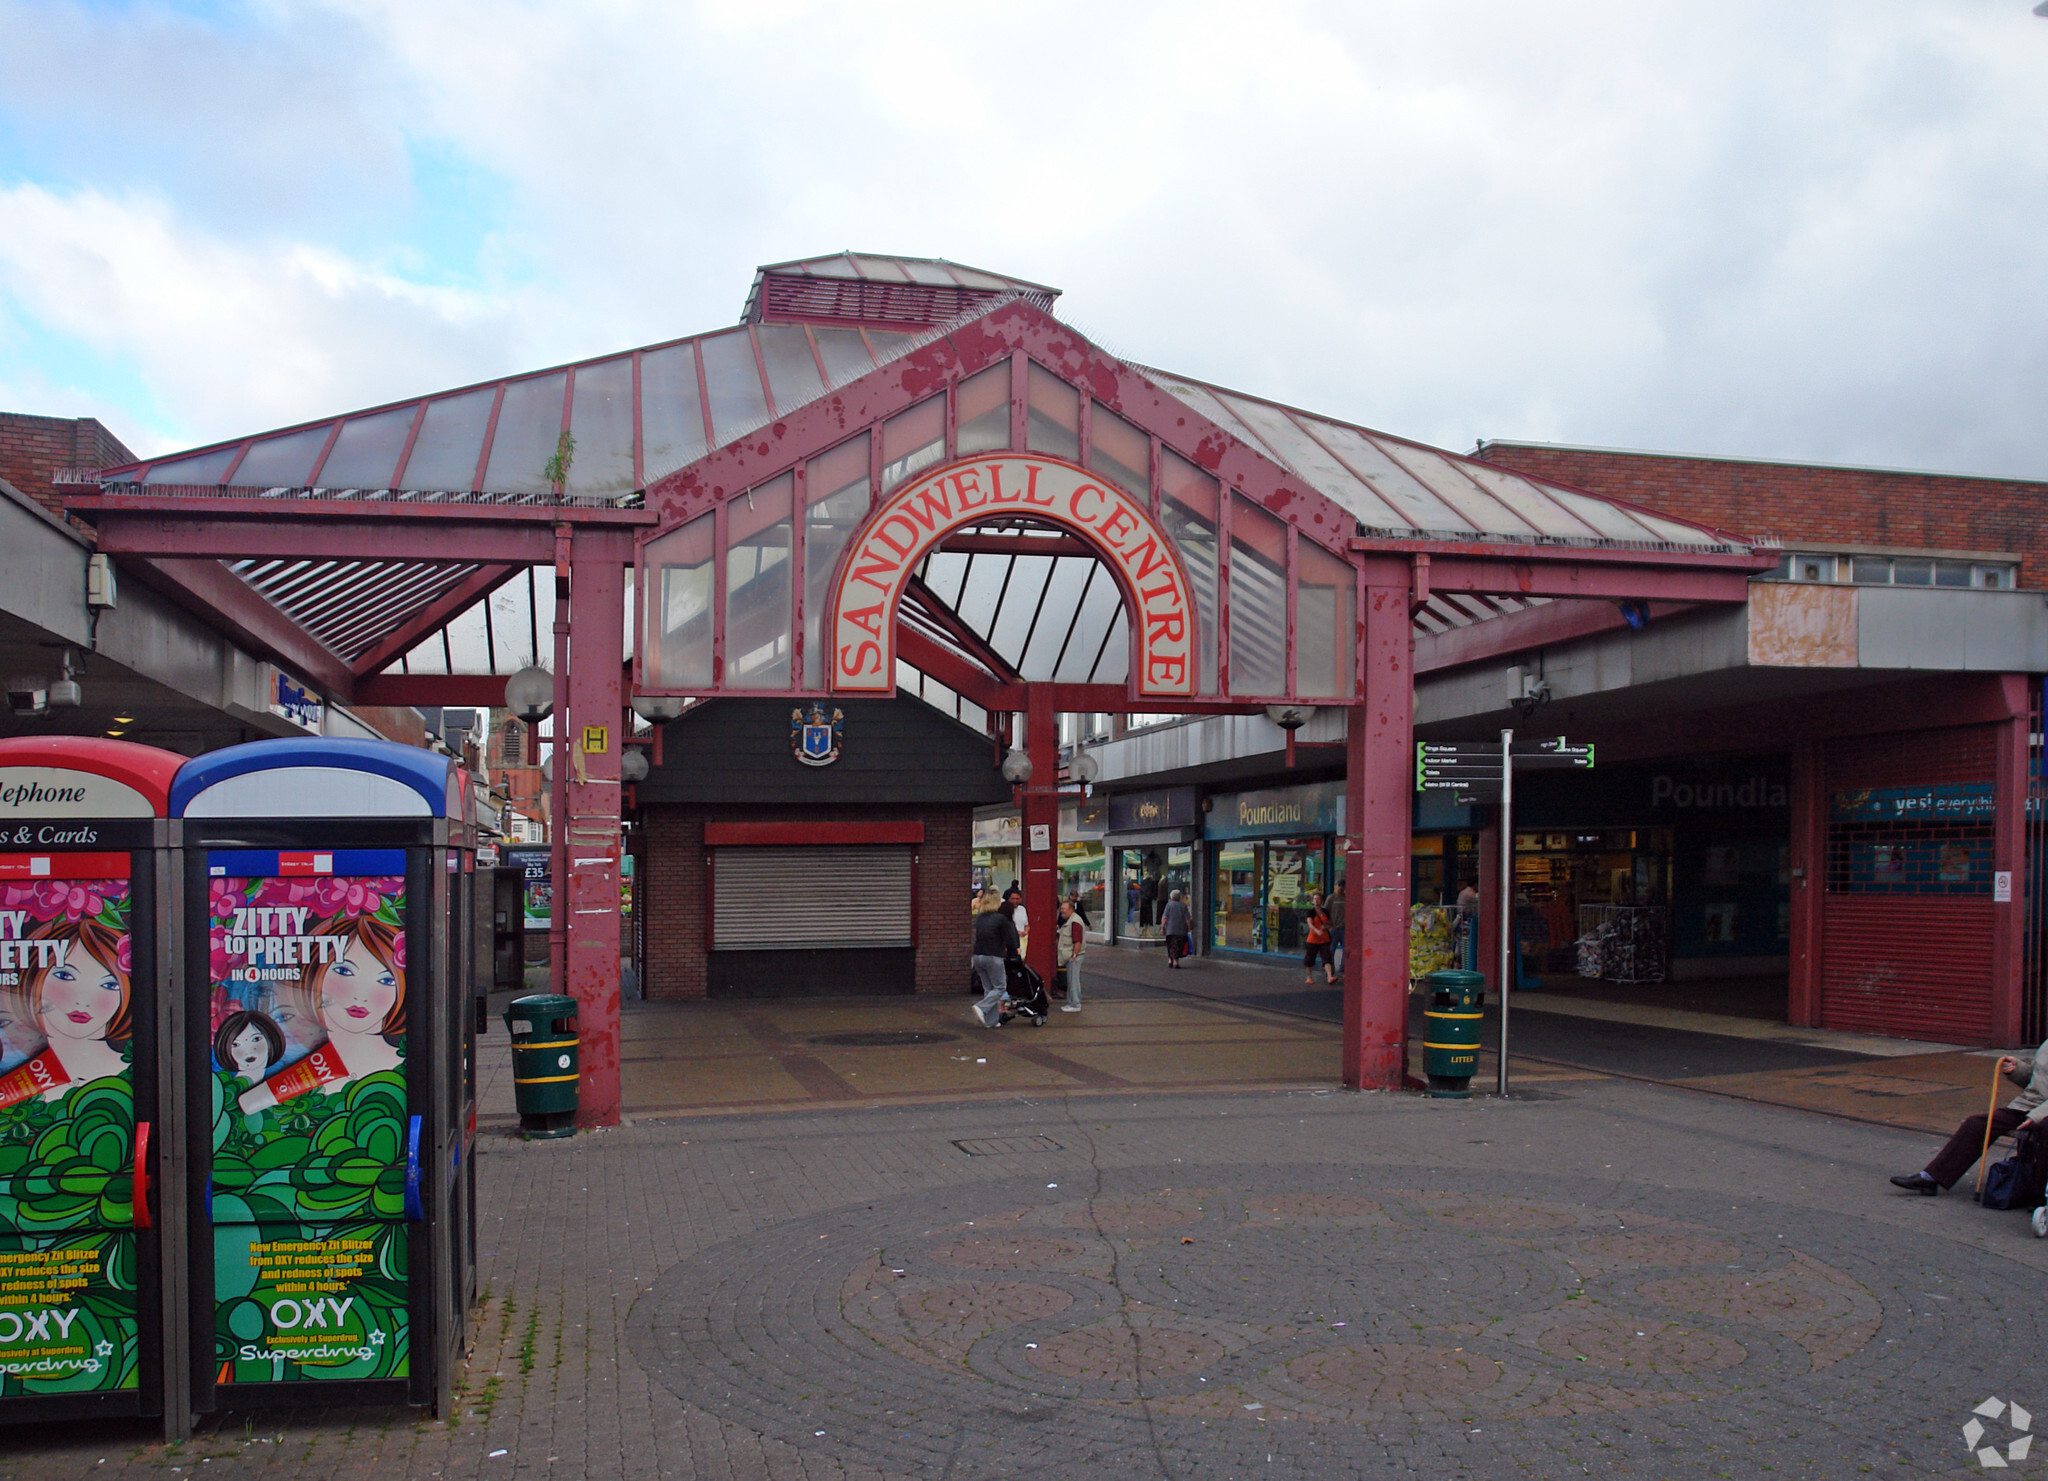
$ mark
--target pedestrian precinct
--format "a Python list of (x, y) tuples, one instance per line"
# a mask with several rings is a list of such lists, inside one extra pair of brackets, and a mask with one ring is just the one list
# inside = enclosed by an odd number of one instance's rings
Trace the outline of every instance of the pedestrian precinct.
[[(2000, 1058), (1998, 1072), (2022, 1088), (2021, 1093), (1989, 1115), (1990, 1141), (1994, 1142), (2028, 1122), (2048, 1120), (2048, 1040), (2033, 1055), (2030, 1064), (2010, 1055)], [(1987, 1116), (1979, 1113), (1964, 1119), (1952, 1136), (1922, 1171), (1889, 1179), (1895, 1185), (1930, 1197), (1953, 1186), (1985, 1152)]]

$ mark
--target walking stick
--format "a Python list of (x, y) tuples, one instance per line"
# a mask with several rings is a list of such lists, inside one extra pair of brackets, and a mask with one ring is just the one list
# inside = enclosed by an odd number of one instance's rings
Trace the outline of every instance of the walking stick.
[(1980, 1154), (1976, 1187), (1976, 1197), (1980, 1202), (1986, 1175), (1988, 1171), (1988, 1151), (1992, 1136), (1992, 1122), (2000, 1089), (2002, 1057), (1994, 1062), (1989, 1101), (1987, 1108), (1984, 1142)]

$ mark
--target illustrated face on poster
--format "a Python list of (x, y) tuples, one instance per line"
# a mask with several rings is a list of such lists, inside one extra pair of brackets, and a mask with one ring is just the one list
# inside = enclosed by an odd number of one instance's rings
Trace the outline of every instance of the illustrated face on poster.
[(124, 1171), (133, 1162), (135, 1114), (131, 1081), (132, 959), (129, 881), (102, 877), (0, 885), (0, 1294), (0, 1396), (96, 1392), (135, 1387), (139, 1380), (136, 1267), (131, 1181)]
[(407, 979), (404, 876), (216, 877), (210, 881), (214, 1137), (215, 1377), (222, 1383), (401, 1377), (409, 1370), (407, 1228), (405, 1224)]
[(102, 1079), (128, 1080), (131, 1030), (131, 942), (128, 929), (129, 885), (125, 879), (57, 880), (0, 888), (0, 1108), (37, 1096), (54, 1104), (75, 1088)]

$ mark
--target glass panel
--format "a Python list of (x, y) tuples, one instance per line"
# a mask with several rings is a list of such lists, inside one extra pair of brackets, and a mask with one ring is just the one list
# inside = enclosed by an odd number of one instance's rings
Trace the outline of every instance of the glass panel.
[(307, 483), (313, 462), (326, 440), (330, 426), (322, 425), (258, 442), (253, 445), (235, 472), (235, 485), (249, 488), (301, 487)]
[(566, 372), (507, 384), (492, 443), (483, 489), (495, 492), (546, 494), (553, 492), (546, 468), (559, 446), (567, 381)]
[(869, 330), (868, 339), (873, 348), (877, 363), (894, 358), (905, 351), (914, 339), (914, 335), (885, 331)]
[(1890, 561), (1880, 557), (1856, 557), (1853, 561), (1853, 581), (1860, 583), (1888, 583), (1890, 576)]
[(1275, 840), (1267, 845), (1266, 902), (1267, 951), (1300, 955), (1306, 944), (1306, 919), (1317, 896), (1323, 891), (1324, 849), (1320, 839)]
[[(1096, 669), (1098, 659), (1108, 662), (1103, 640), (1122, 616), (1121, 592), (1108, 571), (1096, 563), (1095, 576), (1087, 583), (1085, 597), (1080, 605), (1080, 615), (1053, 678), (1058, 682), (1082, 683), (1104, 681)], [(1127, 654), (1119, 655), (1127, 662)]]
[[(1933, 561), (1925, 558), (1899, 558), (1894, 563), (1893, 583), (1924, 586), (1931, 584), (1933, 576)], [(1795, 568), (1802, 568), (1808, 558), (1794, 556)]]
[(824, 387), (808, 340), (801, 325), (760, 325), (756, 329), (777, 412), (784, 414), (822, 394)]
[(821, 358), (833, 383), (840, 384), (872, 369), (875, 363), (857, 330), (814, 328), (812, 332)]
[(1150, 501), (1149, 436), (1096, 401), (1091, 414), (1089, 467), (1115, 481), (1142, 501)]
[(735, 689), (787, 689), (790, 683), (792, 593), (790, 579), (792, 475), (787, 474), (728, 502), (724, 687)]
[(384, 489), (390, 486), (416, 411), (411, 405), (349, 420), (343, 427), (320, 472), (322, 486), (332, 489)]
[(882, 444), (883, 468), (882, 477), (883, 491), (887, 492), (919, 471), (940, 461), (944, 452), (944, 396), (940, 395), (928, 399), (884, 423)]
[(1226, 842), (1216, 845), (1214, 886), (1212, 890), (1212, 945), (1243, 950), (1263, 950), (1259, 905), (1259, 880), (1262, 846), (1255, 842)]
[(239, 449), (237, 445), (159, 465), (151, 469), (143, 482), (149, 484), (175, 484), (192, 486), (217, 485)]
[(1230, 692), (1235, 695), (1283, 695), (1285, 691), (1285, 525), (1245, 497), (1233, 494), (1230, 581)]
[(1299, 572), (1297, 599), (1297, 694), (1306, 698), (1350, 698), (1354, 692), (1354, 667), (1352, 659), (1357, 638), (1353, 614), (1355, 589), (1353, 568), (1305, 537), (1296, 543)]
[(1980, 585), (1988, 589), (2003, 589), (2012, 586), (2008, 567), (1977, 567)]
[(1215, 694), (1217, 680), (1218, 482), (1185, 459), (1163, 448), (1161, 520), (1174, 541), (1193, 587), (1199, 624), (1197, 641), (1200, 652), (1200, 693)]
[(1093, 558), (1056, 557), (1036, 618), (1036, 622), (1018, 667), (1028, 681), (1050, 680), (1066, 648), (1091, 645), (1091, 640), (1099, 642), (1099, 635), (1080, 632), (1076, 619), (1085, 589), (1095, 578), (1095, 584), (1112, 583), (1106, 574), (1094, 577), (1099, 565)]
[(751, 338), (744, 329), (704, 338), (700, 342), (715, 445), (725, 445), (745, 430), (759, 424), (767, 415), (767, 406)]
[(709, 689), (712, 669), (713, 517), (709, 513), (649, 543), (644, 560), (648, 603), (644, 622), (648, 645), (645, 669), (654, 687)]
[(575, 379), (571, 429), (574, 439), (574, 451), (565, 492), (588, 497), (610, 497), (630, 493), (635, 486), (633, 461), (632, 366), (630, 357), (620, 357), (578, 369)]
[(825, 642), (822, 636), (837, 563), (848, 541), (870, 511), (869, 436), (866, 432), (806, 464), (805, 570), (804, 621), (805, 645), (803, 687), (815, 690), (826, 688)]
[(1013, 667), (1020, 668), (1024, 649), (1054, 564), (1052, 557), (1029, 555), (1011, 557), (1012, 565), (1000, 606), (989, 632), (990, 645)]
[(1079, 396), (1078, 391), (1032, 362), (1028, 374), (1027, 449), (1079, 462), (1079, 437), (1078, 426)]
[(957, 448), (962, 456), (984, 451), (1008, 449), (1010, 440), (1010, 363), (1005, 361), (979, 373), (960, 384), (956, 391)]
[(1944, 587), (1965, 587), (1971, 585), (1971, 569), (1968, 563), (1943, 560), (1936, 564), (1934, 585)]
[(686, 343), (643, 355), (641, 369), (642, 460), (644, 478), (650, 483), (700, 458), (707, 448), (694, 345)]
[(911, 281), (908, 275), (897, 262), (884, 258), (856, 256), (850, 259), (862, 277), (870, 281), (900, 283)]
[(467, 491), (472, 487), (495, 393), (494, 387), (430, 402), (398, 487), (409, 490)]

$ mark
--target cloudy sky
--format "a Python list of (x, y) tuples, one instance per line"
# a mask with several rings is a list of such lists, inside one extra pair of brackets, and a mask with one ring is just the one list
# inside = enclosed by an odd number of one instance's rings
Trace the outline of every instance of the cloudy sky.
[(0, 0), (0, 408), (101, 418), (140, 451), (159, 451), (734, 322), (756, 264), (846, 248), (950, 258), (1063, 287), (1062, 314), (1116, 353), (1458, 449), (1490, 436), (2048, 477), (2048, 25), (2022, 0), (1553, 0), (1169, 0), (1040, 0), (1033, 5), (854, 0), (325, 0), (197, 4)]

